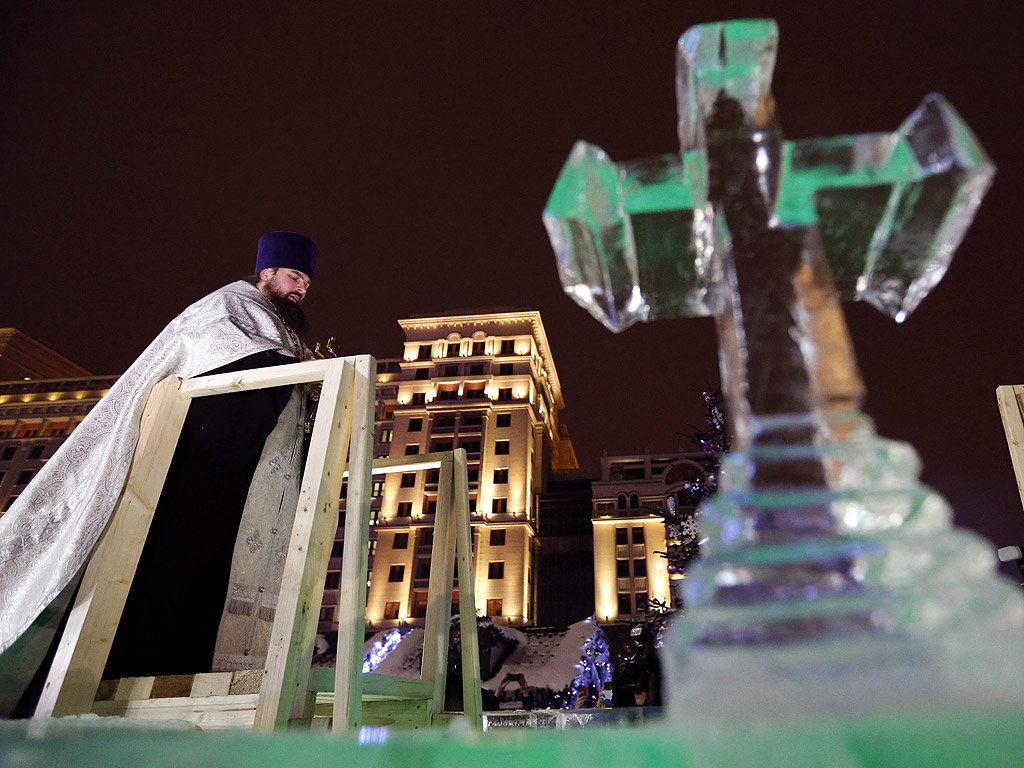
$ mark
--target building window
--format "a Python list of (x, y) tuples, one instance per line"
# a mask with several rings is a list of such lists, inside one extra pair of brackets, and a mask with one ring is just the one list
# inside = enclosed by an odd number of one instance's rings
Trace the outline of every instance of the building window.
[(388, 582), (402, 582), (404, 579), (405, 564), (395, 564), (390, 566)]
[(648, 594), (646, 591), (636, 592), (636, 604), (638, 612), (647, 610), (648, 604)]
[(627, 500), (625, 494), (619, 494), (617, 498), (616, 505), (618, 510), (623, 510), (627, 508)]
[(443, 376), (448, 377), (454, 377), (459, 375), (459, 365), (445, 365), (443, 369)]
[(644, 529), (641, 525), (641, 527), (632, 527), (632, 540), (633, 544), (639, 544), (645, 542), (644, 535)]
[(510, 355), (515, 354), (515, 341), (512, 339), (501, 340), (500, 353), (502, 355)]
[(0, 456), (0, 460), (6, 461), (10, 460), (14, 458), (16, 451), (16, 447), (10, 446), (5, 448)]
[(408, 532), (397, 532), (394, 534), (393, 545), (393, 549), (406, 549), (408, 546), (408, 542), (409, 536)]
[(394, 415), (394, 404), (392, 403), (390, 404), (383, 404), (382, 407), (381, 420), (388, 420), (393, 419)]
[(634, 509), (639, 507), (639, 499), (638, 495), (634, 493), (630, 495), (629, 500), (629, 507)]
[(29, 454), (29, 459), (37, 459), (41, 457), (45, 446), (39, 445), (36, 446), (33, 446)]
[(629, 561), (624, 559), (618, 559), (616, 562), (616, 574), (617, 578), (629, 578)]
[(511, 375), (513, 374), (513, 363), (500, 363), (499, 368), (498, 375), (502, 376)]
[(490, 540), (489, 542), (491, 546), (501, 546), (505, 545), (506, 537), (506, 530), (502, 528), (503, 529), (491, 529), (490, 534)]
[(414, 592), (411, 616), (415, 618), (420, 618), (425, 617), (427, 612), (428, 592), (423, 590)]
[(400, 487), (404, 488), (408, 488), (415, 487), (416, 477), (416, 473), (412, 472), (413, 473), (402, 473), (400, 483)]
[(498, 401), (508, 401), (512, 400), (512, 388), (499, 388), (497, 397)]
[(394, 430), (391, 428), (385, 428), (381, 430), (380, 439), (380, 443), (388, 443), (392, 442), (393, 438)]
[(508, 484), (508, 469), (495, 469), (493, 475), (493, 484)]
[(488, 617), (498, 617), (502, 616), (502, 598), (489, 598), (486, 602), (486, 613)]
[(438, 395), (438, 399), (442, 401), (448, 401), (458, 399), (458, 390), (457, 386), (447, 386), (439, 388)]
[(411, 517), (412, 504), (411, 502), (399, 502), (397, 505), (396, 517)]
[(418, 432), (422, 431), (422, 425), (423, 421), (422, 418), (413, 418), (409, 420), (408, 432)]
[(477, 483), (479, 480), (479, 468), (476, 467), (467, 469), (467, 481), (470, 483)]
[(480, 440), (469, 440), (471, 441), (460, 440), (460, 446), (469, 454), (478, 454), (480, 451)]
[(636, 577), (646, 577), (647, 573), (646, 560), (641, 558), (633, 561), (633, 575)]
[(419, 450), (420, 448), (419, 444), (408, 444), (405, 449), (405, 455), (415, 455), (419, 454)]
[(378, 539), (370, 539), (368, 542), (368, 556), (372, 557), (375, 555)]
[(447, 343), (447, 349), (446, 356), (449, 358), (458, 357), (459, 355), (460, 343)]
[(501, 515), (506, 514), (507, 508), (507, 498), (494, 498), (492, 501), (492, 508), (491, 513), (495, 515)]
[(61, 421), (57, 422), (51, 422), (46, 425), (43, 434), (45, 436), (53, 436), (61, 434), (65, 431), (68, 425), (68, 421)]
[(431, 360), (431, 349), (432, 345), (428, 344), (422, 344), (419, 346), (417, 358), (419, 360)]
[(341, 540), (337, 540), (333, 542), (331, 553), (331, 558), (339, 558), (343, 556), (343, 546), (344, 542)]
[(341, 573), (338, 571), (328, 571), (326, 575), (324, 588), (327, 590), (337, 590), (340, 585), (340, 579)]
[(615, 541), (616, 545), (624, 545), (628, 544), (628, 529), (624, 528), (616, 528), (615, 533), (616, 537)]
[(502, 413), (497, 415), (496, 422), (496, 426), (499, 428), (511, 427), (511, 414), (507, 413)]
[(33, 470), (23, 470), (18, 476), (15, 485), (24, 485), (28, 483), (31, 479), (33, 475)]
[(477, 399), (485, 397), (485, 388), (483, 384), (474, 384), (472, 385), (467, 385), (464, 389), (464, 397), (470, 399)]
[(334, 617), (334, 606), (328, 606), (326, 607), (321, 607), (319, 615), (319, 620), (325, 622), (329, 622), (333, 621)]
[(472, 347), (472, 353), (474, 356), (485, 355), (486, 341), (474, 341)]
[(494, 451), (495, 455), (509, 455), (510, 451), (510, 440), (498, 440), (495, 444), (495, 449)]
[(488, 579), (503, 579), (504, 575), (504, 561), (491, 561), (488, 565)]
[(426, 484), (439, 484), (440, 469), (433, 469), (427, 471), (425, 480)]
[(414, 375), (414, 380), (427, 380), (429, 377), (429, 370), (426, 368), (417, 368)]
[(426, 402), (426, 393), (422, 392), (417, 392), (412, 394), (411, 399), (411, 404), (416, 405), (424, 405)]
[(425, 503), (425, 514), (430, 515), (435, 515), (437, 508), (437, 499), (428, 497)]
[(481, 427), (483, 422), (482, 416), (478, 413), (473, 414), (467, 414), (462, 417), (462, 427)]
[(431, 564), (431, 560), (422, 560), (417, 563), (415, 577), (418, 580), (428, 580), (430, 576)]
[(453, 450), (453, 441), (449, 440), (437, 440), (432, 443), (432, 452), (445, 452)]
[(371, 497), (380, 497), (383, 495), (384, 485), (384, 480), (373, 480), (371, 488)]
[(481, 363), (474, 363), (469, 365), (469, 376), (476, 376), (483, 375), (484, 371), (484, 365)]
[(632, 613), (631, 598), (631, 593), (618, 593), (618, 615), (624, 615)]
[(383, 618), (387, 620), (396, 620), (399, 618), (400, 602), (396, 601), (389, 601), (384, 603), (384, 614)]

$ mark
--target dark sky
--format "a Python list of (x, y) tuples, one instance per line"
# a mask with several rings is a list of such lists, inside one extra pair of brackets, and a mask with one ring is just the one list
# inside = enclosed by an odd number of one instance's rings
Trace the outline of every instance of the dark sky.
[(563, 413), (583, 465), (596, 472), (599, 454), (689, 447), (687, 436), (704, 420), (700, 389), (718, 379), (714, 328), (709, 319), (661, 321), (612, 335), (562, 294), (539, 213), (574, 140), (585, 137), (621, 161), (674, 151), (674, 48), (677, 37), (695, 22), (768, 15), (780, 22), (781, 45), (773, 88), (788, 138), (895, 129), (929, 91), (942, 91), (971, 125), (999, 167), (997, 178), (945, 280), (902, 327), (865, 305), (847, 305), (847, 315), (879, 434), (912, 442), (924, 459), (924, 479), (955, 503), (958, 520), (1001, 544), (1024, 544), (1024, 520), (994, 397), (996, 385), (1022, 382), (1019, 236), (1022, 167), (1019, 27), (985, 3), (960, 3), (948, 13), (937, 4), (889, 2), (545, 3), (65, 2), (9, 1), (0, 5), (0, 180), (4, 299), (0, 324), (18, 327), (99, 374), (120, 372), (173, 315), (210, 290), (251, 271), (257, 237), (271, 228), (300, 230), (320, 243), (321, 259), (308, 305), (317, 340), (336, 334), (341, 352), (397, 357), (403, 338), (396, 319), (466, 307), (530, 307), (542, 312), (568, 407)]

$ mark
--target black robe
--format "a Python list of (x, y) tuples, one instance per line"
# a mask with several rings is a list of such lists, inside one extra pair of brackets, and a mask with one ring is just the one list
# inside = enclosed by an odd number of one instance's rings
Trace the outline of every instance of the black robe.
[[(265, 441), (274, 428), (294, 388), (286, 386), (193, 399), (189, 409), (105, 668), (104, 679), (138, 676), (190, 674), (210, 671), (216, 638), (226, 598), (233, 550), (248, 491)], [(205, 375), (290, 363), (295, 360), (270, 350), (242, 358)]]

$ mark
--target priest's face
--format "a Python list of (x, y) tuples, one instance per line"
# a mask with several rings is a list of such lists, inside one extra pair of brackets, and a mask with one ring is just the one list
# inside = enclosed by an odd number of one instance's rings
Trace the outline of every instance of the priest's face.
[(302, 309), (301, 304), (310, 286), (310, 278), (304, 273), (298, 270), (287, 268), (267, 268), (259, 273), (259, 281), (256, 287), (273, 303), (285, 320), (295, 330), (300, 332), (308, 328), (308, 322)]
[(301, 304), (311, 284), (310, 278), (304, 273), (295, 269), (283, 268), (261, 270), (259, 287), (261, 291), (273, 298), (286, 300), (294, 305)]

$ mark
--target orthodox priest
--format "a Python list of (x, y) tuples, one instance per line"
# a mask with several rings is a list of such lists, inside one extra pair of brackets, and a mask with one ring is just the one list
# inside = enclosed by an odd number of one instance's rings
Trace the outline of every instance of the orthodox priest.
[[(104, 677), (180, 674), (261, 666), (264, 660), (301, 477), (305, 403), (298, 387), (282, 387), (196, 399), (192, 401), (113, 644)], [(300, 234), (279, 231), (265, 234), (258, 243), (255, 275), (220, 288), (187, 308), (159, 334), (69, 437), (0, 520), (0, 715), (9, 710), (42, 664), (89, 557), (122, 492), (137, 441), (142, 412), (151, 387), (167, 376), (189, 377), (301, 361), (311, 356), (298, 335), (306, 327), (301, 305), (309, 289), (317, 257), (317, 245)]]

